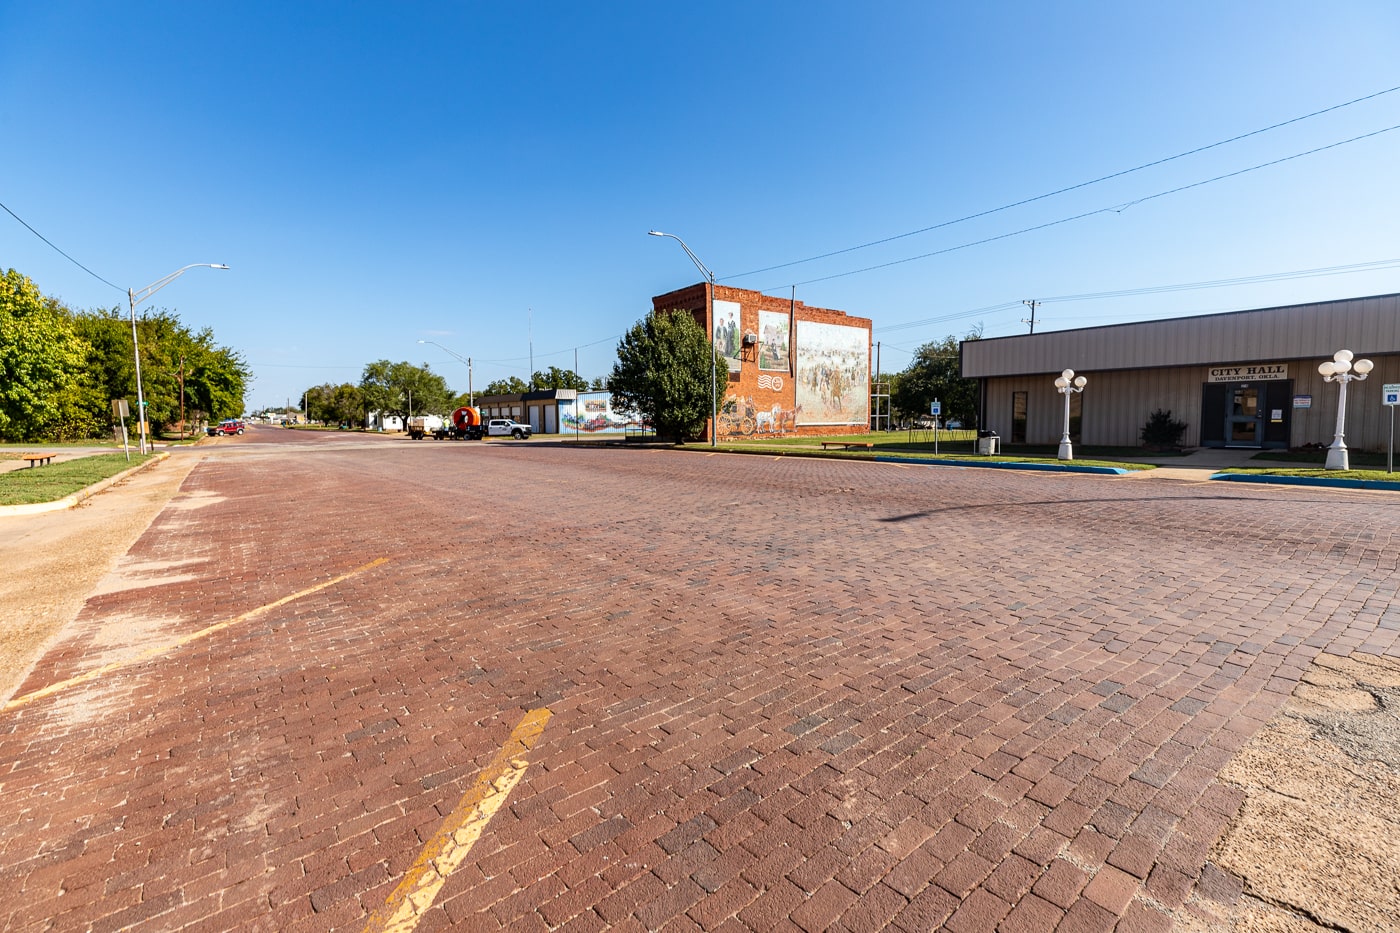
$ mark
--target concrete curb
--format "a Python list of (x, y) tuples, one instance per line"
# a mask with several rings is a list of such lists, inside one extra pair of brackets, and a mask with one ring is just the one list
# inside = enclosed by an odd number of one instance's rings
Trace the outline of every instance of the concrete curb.
[(49, 502), (6, 506), (0, 506), (0, 516), (38, 514), (72, 508), (84, 500), (105, 490), (126, 478), (161, 462), (171, 455), (167, 452), (160, 452), (147, 461), (93, 484), (63, 498)]
[(1122, 468), (1013, 461), (990, 461), (984, 462), (935, 458), (905, 458), (880, 455), (873, 458), (876, 462), (887, 462), (924, 465), (954, 466), (976, 468), (1011, 469), (1047, 472), (1061, 472), (1106, 475), (1126, 475), (1130, 473), (1147, 472), (1152, 471), (1133, 471)]
[(1386, 481), (1339, 478), (1335, 479), (1257, 474), (1225, 473), (1214, 473), (1208, 478), (1219, 481), (1304, 486), (1311, 486), (1388, 491), (1400, 491), (1400, 481)]

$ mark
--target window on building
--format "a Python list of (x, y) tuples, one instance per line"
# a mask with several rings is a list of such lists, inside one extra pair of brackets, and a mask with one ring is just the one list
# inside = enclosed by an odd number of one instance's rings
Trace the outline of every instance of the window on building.
[(1081, 441), (1080, 433), (1082, 418), (1082, 409), (1083, 393), (1071, 393), (1070, 399), (1069, 428), (1071, 441), (1077, 444)]
[(1028, 393), (1024, 391), (1013, 392), (1012, 432), (1011, 443), (1022, 444), (1026, 443), (1027, 417), (1027, 399)]

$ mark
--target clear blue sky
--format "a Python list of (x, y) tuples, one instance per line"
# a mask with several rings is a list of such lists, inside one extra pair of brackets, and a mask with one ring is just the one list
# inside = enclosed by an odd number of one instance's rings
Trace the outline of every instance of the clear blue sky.
[[(72, 264), (6, 214), (0, 213), (0, 260), (74, 308), (125, 307), (125, 294), (191, 262), (229, 263), (230, 272), (194, 269), (150, 300), (244, 353), (255, 375), (248, 406), (280, 405), (309, 385), (357, 380), (365, 363), (380, 358), (426, 362), (464, 392), (467, 368), (425, 339), (475, 359), (474, 385), (554, 364), (596, 377), (609, 372), (618, 337), (650, 309), (649, 297), (700, 279), (676, 242), (646, 236), (652, 227), (680, 235), (724, 283), (763, 290), (874, 319), (885, 371), (902, 369), (919, 344), (980, 325), (987, 336), (1025, 332), (1021, 302), (1400, 259), (1400, 130), (1160, 198), (1150, 196), (1400, 124), (1400, 91), (1055, 197), (841, 255), (749, 276), (745, 273), (942, 224), (1194, 149), (1400, 85), (1400, 3), (1376, 2), (974, 3), (899, 2), (529, 3), (85, 3), (0, 0), (0, 89), (6, 141), (0, 148), (0, 202), (111, 286)], [(1043, 304), (1040, 330), (1400, 291), (1400, 262), (1370, 271), (1177, 292)], [(859, 274), (827, 277), (997, 237), (1001, 239)], [(1089, 212), (1089, 216), (1012, 236), (1005, 235)]]

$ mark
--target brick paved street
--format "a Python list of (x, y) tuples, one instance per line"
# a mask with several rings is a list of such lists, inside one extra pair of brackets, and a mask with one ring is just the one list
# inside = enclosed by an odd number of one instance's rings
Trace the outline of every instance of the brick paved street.
[[(1318, 652), (1400, 655), (1400, 498), (1383, 494), (648, 450), (592, 450), (534, 442), (417, 442), (260, 429), (218, 445), (17, 690), (15, 699), (113, 663), (110, 671), (0, 712), (0, 924), (5, 929), (357, 930), (381, 906), (528, 709), (552, 712), (519, 783), (417, 927), (478, 929), (1164, 931), (1187, 898), (1232, 900), (1240, 883), (1207, 863), (1210, 849), (1241, 801), (1214, 777), (1280, 706)], [(345, 580), (260, 612), (256, 610), (347, 573)], [(162, 650), (170, 640), (237, 619), (214, 633)]]

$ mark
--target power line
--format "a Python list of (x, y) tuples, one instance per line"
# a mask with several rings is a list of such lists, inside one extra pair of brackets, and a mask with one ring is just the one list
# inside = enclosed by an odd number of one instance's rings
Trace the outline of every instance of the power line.
[[(1355, 264), (1278, 272), (1188, 283), (1152, 286), (1101, 292), (1061, 296), (1039, 299), (1039, 304), (1140, 296), (1151, 294), (1265, 283), (1277, 281), (1382, 270), (1400, 267), (1400, 258), (1396, 258)], [(1015, 301), (893, 325), (873, 328), (881, 333), (918, 328), (960, 319), (1013, 310), (1019, 304)]]
[(1394, 125), (1386, 128), (1207, 179), (1163, 191), (1114, 206), (1100, 208), (1052, 221), (918, 255), (782, 286), (773, 286), (760, 291), (771, 291), (783, 287), (807, 285), (877, 270), (949, 253), (1053, 227), (1103, 213), (1121, 213), (1129, 208), (1157, 199), (1239, 176), (1380, 135), (1400, 129), (1400, 125)]
[(51, 242), (5, 205), (0, 203), (1, 208), (37, 237), (75, 265), (99, 281), (123, 293), (127, 291), (96, 274)]
[(720, 282), (812, 262), (883, 244), (984, 217), (1107, 181), (1226, 145), (1385, 95), (1400, 90), (1397, 86), (1210, 144), (1033, 197), (905, 233), (799, 260), (792, 261), (720, 278)]

